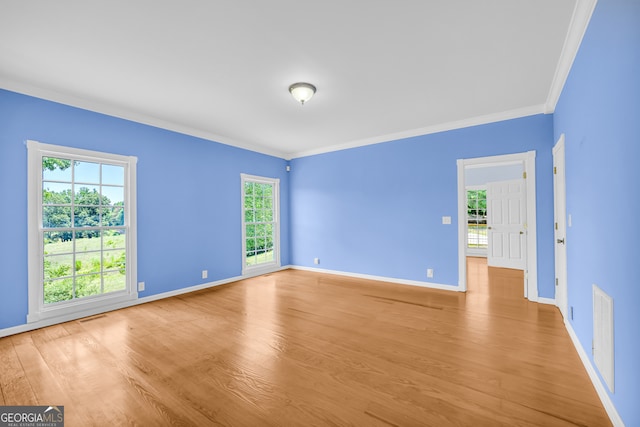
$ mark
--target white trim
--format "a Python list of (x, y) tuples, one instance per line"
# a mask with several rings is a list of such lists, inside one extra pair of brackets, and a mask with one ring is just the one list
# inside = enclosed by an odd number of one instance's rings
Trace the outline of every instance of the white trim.
[(295, 152), (286, 152), (239, 140), (200, 129), (132, 111), (105, 103), (93, 101), (5, 78), (0, 76), (0, 87), (7, 90), (98, 113), (195, 137), (210, 141), (288, 160), (297, 158), (397, 140), (401, 139), (453, 130), (545, 113), (548, 109), (546, 104), (541, 104), (490, 114), (442, 123), (424, 127), (337, 144), (326, 147)]
[[(553, 178), (554, 216), (554, 220), (556, 227), (554, 227), (554, 275), (559, 284), (555, 288), (555, 295), (558, 307), (564, 318), (567, 318), (568, 304), (568, 284), (567, 261), (567, 245), (566, 240), (567, 236), (566, 205), (566, 164), (565, 135), (563, 132), (552, 149), (552, 154), (554, 173)], [(559, 236), (559, 232), (563, 232), (562, 238), (566, 241), (560, 250), (556, 240)], [(561, 159), (558, 158), (561, 152)]]
[(551, 305), (555, 306), (556, 304), (556, 300), (552, 298), (539, 297), (537, 302), (541, 304)]
[(453, 285), (441, 284), (430, 282), (426, 282), (403, 279), (381, 276), (340, 271), (317, 268), (302, 266), (290, 265), (289, 269), (308, 271), (342, 276), (356, 278), (378, 281), (388, 282), (397, 284), (415, 286), (450, 291), (461, 291), (458, 286)]
[[(127, 156), (48, 144), (27, 140), (25, 144), (28, 150), (28, 306), (27, 323), (34, 323), (49, 319), (65, 318), (80, 313), (91, 312), (138, 298), (137, 285), (137, 224), (136, 201), (136, 169), (137, 157)], [(125, 218), (127, 263), (126, 274), (126, 290), (102, 295), (95, 298), (72, 300), (60, 305), (44, 305), (42, 261), (43, 252), (42, 229), (42, 160), (44, 156), (67, 157), (94, 162), (108, 162), (125, 167)]]
[(597, 0), (577, 0), (570, 22), (568, 31), (566, 35), (561, 53), (559, 58), (544, 108), (544, 112), (548, 114), (553, 113), (559, 100), (563, 88), (570, 72), (571, 68), (579, 50), (580, 45), (588, 27), (589, 22), (596, 6)]
[[(243, 276), (250, 274), (255, 275), (263, 274), (281, 266), (280, 246), (280, 179), (252, 175), (241, 173), (241, 210), (240, 208), (242, 231), (241, 229), (242, 247), (242, 272)], [(253, 266), (246, 266), (246, 238), (245, 215), (244, 203), (245, 197), (244, 188), (247, 181), (258, 183), (270, 184), (273, 188), (273, 221), (275, 225), (274, 236), (274, 261), (263, 263)]]
[(545, 113), (545, 104), (540, 104), (527, 107), (504, 111), (502, 112), (452, 121), (414, 129), (347, 142), (319, 148), (290, 153), (286, 158), (287, 160), (336, 151), (381, 143), (430, 134), (465, 128), (535, 115)]
[(105, 309), (94, 309), (57, 317), (53, 318), (43, 319), (36, 322), (24, 324), (8, 328), (0, 329), (0, 338), (34, 330), (45, 327), (61, 323), (75, 320), (142, 304), (201, 290), (239, 281), (250, 278), (283, 270), (290, 268), (290, 266), (285, 266), (258, 273), (232, 277), (220, 280), (178, 289), (162, 293), (140, 298), (136, 300), (116, 303), (110, 305)]
[(600, 399), (612, 423), (616, 427), (625, 427), (624, 423), (617, 411), (606, 390), (605, 386), (602, 382), (586, 352), (582, 346), (579, 340), (569, 321), (565, 319), (564, 323), (574, 346), (577, 351), (579, 356)]
[(186, 125), (140, 113), (106, 103), (93, 101), (47, 89), (0, 77), (0, 88), (54, 102), (102, 114), (183, 134), (207, 140), (214, 142), (280, 158), (287, 159), (287, 153), (247, 142), (238, 140)]
[(524, 164), (524, 170), (527, 175), (526, 183), (527, 235), (527, 270), (525, 271), (526, 291), (525, 297), (534, 302), (538, 301), (537, 253), (536, 199), (535, 150), (521, 153), (464, 159), (457, 159), (458, 193), (458, 260), (459, 282), (458, 286), (461, 291), (466, 291), (467, 287), (466, 278), (466, 227), (462, 218), (466, 218), (466, 207), (465, 168), (469, 166), (476, 167), (480, 165), (489, 166), (500, 164), (517, 162)]

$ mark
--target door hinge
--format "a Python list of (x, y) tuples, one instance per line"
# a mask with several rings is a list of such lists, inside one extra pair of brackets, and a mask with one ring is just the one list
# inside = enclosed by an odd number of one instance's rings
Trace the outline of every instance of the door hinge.
[(557, 174), (557, 169), (554, 165), (553, 169), (553, 173), (556, 174)]
[(558, 230), (558, 224), (559, 223), (555, 222), (555, 230)]
[(558, 282), (559, 284), (558, 279), (558, 278), (555, 278), (555, 285), (558, 286)]
[(523, 179), (526, 179), (527, 177), (527, 173), (525, 172), (527, 171), (523, 172)]

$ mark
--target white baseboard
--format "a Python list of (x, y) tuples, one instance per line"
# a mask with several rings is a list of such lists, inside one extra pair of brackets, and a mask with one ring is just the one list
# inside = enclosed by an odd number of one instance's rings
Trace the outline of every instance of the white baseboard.
[(8, 328), (0, 329), (0, 338), (25, 332), (53, 325), (96, 315), (158, 300), (209, 288), (265, 274), (271, 273), (289, 268), (289, 266), (279, 267), (266, 271), (263, 270), (258, 273), (232, 277), (220, 280), (182, 288), (133, 300), (94, 309), (86, 310), (61, 316), (49, 318)]
[(610, 398), (605, 386), (600, 379), (586, 352), (582, 346), (578, 338), (569, 321), (565, 320), (564, 324), (584, 366), (586, 369), (590, 379), (593, 384), (600, 399), (612, 423), (616, 427), (623, 427), (625, 426), (623, 421)]
[(552, 305), (556, 306), (556, 300), (551, 298), (549, 298), (539, 297), (537, 301), (538, 303)]
[(299, 270), (310, 271), (343, 276), (357, 278), (388, 282), (399, 284), (423, 287), (444, 290), (462, 292), (459, 286), (418, 281), (380, 276), (347, 272), (302, 266), (291, 265), (289, 268)]

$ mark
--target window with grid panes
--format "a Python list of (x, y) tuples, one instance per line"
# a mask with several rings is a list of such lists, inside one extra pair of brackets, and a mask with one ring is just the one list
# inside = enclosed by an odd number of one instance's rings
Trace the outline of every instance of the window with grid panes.
[(30, 267), (30, 316), (32, 321), (80, 310), (114, 303), (113, 298), (130, 299), (137, 296), (132, 273), (132, 248), (135, 232), (134, 221), (131, 212), (136, 209), (130, 186), (135, 176), (135, 158), (38, 143), (29, 141), (30, 171), (30, 232)]
[(279, 180), (242, 174), (243, 225), (243, 274), (253, 269), (273, 267), (280, 265), (279, 248), (279, 217), (278, 210)]
[(467, 189), (467, 248), (484, 250), (488, 248), (487, 227), (487, 208), (486, 189), (483, 188), (479, 189)]

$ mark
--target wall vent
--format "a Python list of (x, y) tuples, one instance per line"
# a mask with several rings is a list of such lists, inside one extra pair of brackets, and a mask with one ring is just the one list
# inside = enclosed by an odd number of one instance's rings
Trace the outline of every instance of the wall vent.
[(611, 392), (614, 393), (614, 344), (613, 299), (595, 284), (593, 286), (593, 302), (594, 318), (593, 357), (596, 366)]

